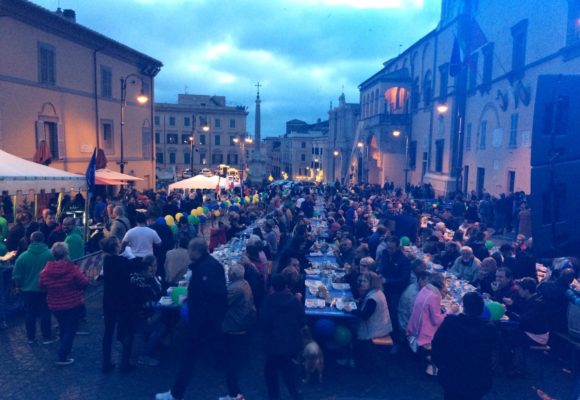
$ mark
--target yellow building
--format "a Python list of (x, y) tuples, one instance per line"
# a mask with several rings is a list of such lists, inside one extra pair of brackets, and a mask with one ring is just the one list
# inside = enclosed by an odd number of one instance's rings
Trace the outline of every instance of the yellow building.
[[(107, 168), (119, 171), (123, 162), (125, 172), (145, 179), (138, 186), (145, 188), (155, 186), (154, 138), (152, 134), (154, 78), (162, 66), (161, 62), (76, 23), (74, 10), (52, 12), (27, 1), (17, 0), (0, 0), (0, 148), (23, 158), (32, 160), (42, 141), (46, 141), (52, 160), (50, 166), (72, 172), (84, 174), (94, 148), (103, 148), (108, 160)], [(148, 101), (143, 105), (137, 102), (138, 95), (145, 95)], [(121, 122), (122, 108), (125, 116), (124, 127)], [(123, 96), (126, 100), (123, 108)]]
[(226, 96), (217, 96), (186, 94), (178, 94), (178, 103), (155, 103), (155, 109), (156, 115), (154, 120), (157, 168), (175, 168), (179, 177), (187, 169), (193, 168), (195, 173), (205, 168), (215, 171), (221, 163), (239, 169), (251, 159), (254, 148), (253, 144), (244, 142), (245, 154), (242, 158), (242, 147), (239, 139), (246, 136), (246, 124), (248, 112), (245, 106), (233, 105), (227, 105)]

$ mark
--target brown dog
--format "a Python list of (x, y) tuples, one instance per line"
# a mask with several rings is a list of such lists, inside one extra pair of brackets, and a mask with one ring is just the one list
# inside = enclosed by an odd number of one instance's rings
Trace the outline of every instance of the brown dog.
[(320, 347), (313, 339), (310, 331), (308, 327), (302, 328), (302, 336), (304, 344), (303, 357), (303, 363), (305, 371), (305, 377), (302, 382), (308, 383), (314, 375), (320, 384), (322, 381), (322, 375), (324, 368), (324, 358), (323, 353)]

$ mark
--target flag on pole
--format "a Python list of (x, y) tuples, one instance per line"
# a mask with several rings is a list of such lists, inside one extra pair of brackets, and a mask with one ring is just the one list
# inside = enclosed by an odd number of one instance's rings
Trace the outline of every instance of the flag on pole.
[(454, 40), (453, 45), (450, 62), (449, 73), (451, 77), (455, 77), (460, 73), (462, 65), (461, 56), (461, 51), (458, 39), (455, 36)]
[(90, 194), (94, 193), (95, 186), (96, 164), (96, 148), (93, 153), (87, 168), (86, 173), (86, 180), (88, 193)]

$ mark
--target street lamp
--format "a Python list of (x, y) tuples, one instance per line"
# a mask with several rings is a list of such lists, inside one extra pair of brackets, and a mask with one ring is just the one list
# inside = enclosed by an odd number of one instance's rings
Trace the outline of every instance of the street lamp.
[(251, 137), (247, 136), (247, 132), (243, 134), (239, 137), (234, 137), (233, 139), (234, 143), (238, 144), (239, 142), (241, 149), (241, 173), (240, 177), (241, 191), (242, 197), (244, 194), (244, 181), (245, 159), (245, 145), (253, 143), (253, 141)]
[(333, 180), (336, 181), (336, 158), (340, 156), (340, 152), (339, 151), (335, 149), (333, 152)]
[(441, 116), (447, 112), (449, 107), (448, 106), (446, 103), (441, 103), (436, 106), (437, 113)]
[(123, 78), (120, 79), (121, 83), (121, 119), (120, 142), (120, 160), (118, 163), (120, 166), (120, 172), (124, 173), (125, 160), (124, 159), (124, 137), (125, 115), (125, 110), (127, 103), (126, 96), (127, 98), (127, 84), (128, 82), (133, 85), (140, 81), (141, 83), (141, 87), (140, 92), (136, 99), (139, 104), (144, 104), (148, 102), (149, 98), (145, 92), (144, 87), (144, 83), (143, 79), (139, 76), (132, 73)]
[(363, 182), (363, 165), (362, 165), (364, 161), (363, 158), (363, 150), (364, 144), (362, 141), (358, 141), (357, 146), (359, 150), (359, 154), (358, 171), (358, 182), (359, 184)]
[[(404, 190), (407, 191), (408, 179), (409, 163), (408, 165), (409, 151), (409, 136), (405, 134), (405, 170), (404, 168), (405, 175)], [(396, 138), (397, 138), (401, 136), (401, 131), (399, 130), (394, 130), (391, 134)]]
[(190, 141), (191, 150), (190, 151), (190, 172), (192, 178), (193, 176), (193, 171), (194, 159), (193, 161), (194, 154), (194, 150), (195, 136), (193, 132), (189, 139)]

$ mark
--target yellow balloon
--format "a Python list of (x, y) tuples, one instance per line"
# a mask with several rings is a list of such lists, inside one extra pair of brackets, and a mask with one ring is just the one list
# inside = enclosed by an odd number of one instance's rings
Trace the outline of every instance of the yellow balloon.
[(195, 213), (195, 209), (193, 209), (190, 211), (190, 215), (197, 215)]
[(170, 225), (174, 225), (175, 223), (175, 221), (173, 217), (174, 216), (168, 215), (164, 217), (167, 224)]
[(214, 212), (214, 216), (219, 217), (221, 214), (219, 210), (215, 210)]
[(183, 216), (183, 213), (179, 212), (181, 213), (177, 213), (175, 216), (175, 221), (179, 222)]

